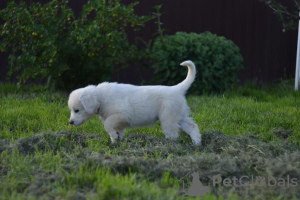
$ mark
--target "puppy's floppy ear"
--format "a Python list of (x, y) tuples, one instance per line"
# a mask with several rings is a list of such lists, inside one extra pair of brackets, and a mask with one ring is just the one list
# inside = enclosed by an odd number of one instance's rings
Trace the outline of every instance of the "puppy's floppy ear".
[(95, 114), (100, 105), (99, 97), (99, 93), (98, 89), (94, 86), (87, 86), (84, 91), (79, 98), (83, 106), (87, 113), (91, 114)]

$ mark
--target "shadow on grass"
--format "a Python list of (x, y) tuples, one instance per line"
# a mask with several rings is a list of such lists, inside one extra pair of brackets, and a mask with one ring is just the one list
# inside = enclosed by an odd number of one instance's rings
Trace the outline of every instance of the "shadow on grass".
[[(291, 190), (300, 189), (300, 148), (288, 142), (289, 132), (283, 130), (279, 130), (272, 133), (282, 140), (278, 143), (270, 143), (264, 142), (258, 137), (253, 135), (243, 136), (232, 136), (224, 134), (220, 132), (205, 132), (202, 136), (202, 147), (194, 146), (183, 137), (176, 141), (169, 140), (161, 137), (144, 134), (130, 134), (122, 142), (115, 144), (105, 141), (97, 134), (82, 134), (69, 132), (37, 134), (26, 138), (19, 139), (15, 144), (11, 144), (6, 140), (1, 140), (0, 153), (4, 151), (12, 152), (14, 148), (18, 149), (20, 153), (24, 155), (33, 154), (37, 151), (41, 152), (45, 151), (62, 152), (66, 155), (66, 162), (61, 166), (67, 173), (78, 169), (79, 165), (88, 166), (91, 170), (100, 166), (109, 168), (112, 172), (121, 174), (136, 173), (138, 178), (146, 176), (151, 182), (161, 178), (165, 172), (169, 172), (172, 177), (179, 179), (192, 172), (197, 171), (202, 182), (206, 185), (212, 185), (212, 176), (220, 174), (222, 178), (249, 176), (267, 176), (286, 179), (289, 176), (297, 179), (297, 188), (289, 188), (285, 187), (284, 198), (300, 197), (299, 193), (295, 193)], [(47, 189), (43, 183), (50, 182), (62, 181), (59, 174), (46, 172), (36, 172), (38, 177), (33, 184), (27, 186), (27, 190), (29, 194), (36, 196), (43, 194)], [(283, 188), (273, 187), (263, 188), (258, 186), (255, 191), (264, 190), (263, 197), (269, 198), (278, 196), (276, 192)], [(253, 188), (234, 188), (234, 192), (248, 198), (254, 197)], [(94, 151), (89, 148), (89, 141), (97, 139), (103, 147), (98, 151)], [(217, 194), (221, 192), (219, 188), (213, 188), (213, 192)], [(115, 152), (108, 156), (106, 152)], [(77, 153), (73, 152), (76, 147)]]

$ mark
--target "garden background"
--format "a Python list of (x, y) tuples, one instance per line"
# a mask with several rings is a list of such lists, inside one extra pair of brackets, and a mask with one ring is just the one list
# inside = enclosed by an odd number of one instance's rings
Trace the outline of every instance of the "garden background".
[[(294, 90), (292, 84), (295, 69), (297, 33), (291, 30), (284, 32), (280, 21), (267, 6), (258, 0), (179, 0), (173, 1), (143, 0), (136, 6), (121, 6), (118, 0), (72, 1), (67, 2), (55, 0), (48, 4), (25, 4), (10, 4), (0, 0), (0, 16), (7, 21), (1, 28), (0, 51), (10, 51), (11, 74), (20, 78), (19, 83), (0, 83), (0, 199), (172, 199), (187, 199), (192, 173), (198, 171), (200, 180), (210, 191), (203, 197), (199, 196), (195, 199), (300, 199), (300, 194), (300, 93)], [(172, 85), (181, 81), (186, 75), (186, 69), (179, 66), (183, 59), (192, 59), (197, 65), (197, 78), (187, 93), (187, 101), (191, 109), (191, 116), (199, 126), (202, 137), (202, 146), (193, 146), (188, 135), (181, 132), (178, 140), (165, 139), (158, 122), (153, 126), (126, 130), (124, 140), (118, 143), (111, 143), (102, 123), (95, 117), (78, 127), (69, 126), (70, 111), (67, 106), (69, 90), (76, 88), (76, 84), (83, 86), (111, 80), (125, 83), (144, 84), (150, 83)], [(211, 178), (219, 174), (223, 179), (244, 176), (253, 177), (254, 183), (248, 187), (227, 187), (223, 183), (214, 188)], [(1, 82), (5, 81), (8, 69), (7, 54), (1, 53)], [(22, 83), (44, 83), (52, 79), (56, 78), (57, 88), (44, 85)], [(274, 180), (271, 187), (262, 184)], [(132, 45), (128, 45), (126, 32)], [(134, 33), (134, 28), (142, 28)], [(296, 181), (291, 186), (291, 178)], [(133, 1), (123, 0), (128, 4)], [(239, 184), (247, 183), (239, 180)], [(123, 68), (128, 63), (129, 68)]]
[[(244, 60), (244, 69), (239, 72), (239, 79), (243, 83), (249, 80), (253, 80), (264, 83), (270, 83), (285, 78), (294, 78), (296, 57), (297, 41), (297, 31), (291, 30), (284, 32), (281, 23), (276, 15), (273, 14), (271, 9), (258, 0), (229, 0), (225, 1), (221, 0), (176, 0), (176, 2), (165, 0), (142, 0), (135, 8), (135, 13), (139, 15), (150, 15), (155, 11), (153, 7), (156, 5), (162, 5), (161, 12), (162, 13), (161, 20), (163, 24), (163, 28), (166, 29), (165, 34), (171, 35), (179, 31), (201, 33), (205, 31), (209, 31), (218, 35), (223, 36), (233, 41), (239, 47)], [(142, 68), (139, 64), (132, 63), (128, 69), (116, 71), (113, 74), (112, 81), (139, 84), (144, 80), (148, 80), (152, 77), (151, 70)], [(138, 42), (141, 47), (143, 45), (141, 41), (148, 41), (155, 38), (153, 35), (157, 30), (157, 26), (154, 19), (147, 22), (145, 27), (138, 32), (133, 31), (128, 29), (128, 34), (129, 40), (133, 43)], [(8, 70), (7, 54), (0, 53), (0, 82), (6, 81), (6, 73)], [(74, 11), (76, 16), (80, 14), (83, 5), (87, 3), (87, 0), (80, 1), (69, 1), (68, 4)], [(6, 8), (7, 0), (0, 0), (0, 9)], [(50, 2), (45, 0), (39, 1), (25, 0), (25, 2)], [(135, 0), (123, 0), (123, 3), (131, 3)]]

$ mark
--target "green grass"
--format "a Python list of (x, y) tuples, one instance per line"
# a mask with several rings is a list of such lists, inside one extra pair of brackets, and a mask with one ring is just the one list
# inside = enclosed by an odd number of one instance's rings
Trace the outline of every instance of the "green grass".
[(39, 86), (27, 87), (20, 87), (10, 84), (0, 84), (0, 154), (0, 199), (157, 199), (185, 199), (183, 195), (181, 178), (185, 177), (184, 181), (189, 186), (191, 179), (189, 173), (198, 171), (202, 182), (206, 185), (211, 185), (211, 175), (220, 174), (224, 177), (242, 176), (246, 175), (284, 177), (288, 175), (298, 178), (298, 188), (287, 188), (283, 194), (278, 194), (278, 188), (228, 188), (223, 187), (215, 188), (203, 198), (199, 197), (195, 199), (218, 199), (214, 194), (219, 194), (219, 200), (224, 198), (237, 199), (243, 198), (250, 199), (272, 198), (285, 199), (299, 198), (299, 194), (293, 190), (299, 190), (300, 182), (300, 122), (300, 93), (293, 91), (290, 83), (284, 82), (278, 85), (263, 87), (247, 85), (236, 91), (214, 96), (188, 96), (188, 102), (191, 108), (191, 114), (197, 123), (203, 135), (203, 147), (193, 147), (190, 138), (182, 132), (178, 141), (172, 141), (165, 139), (158, 124), (148, 128), (127, 129), (124, 141), (117, 144), (111, 144), (108, 135), (105, 131), (102, 123), (95, 117), (79, 127), (68, 126), (69, 112), (67, 105), (68, 94), (57, 92), (50, 92)]

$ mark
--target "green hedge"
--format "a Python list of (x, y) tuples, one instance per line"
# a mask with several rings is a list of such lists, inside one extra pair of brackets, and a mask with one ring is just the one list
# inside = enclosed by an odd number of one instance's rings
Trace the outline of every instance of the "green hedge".
[(54, 0), (45, 4), (35, 3), (27, 4), (23, 2), (18, 4), (14, 2), (9, 2), (6, 8), (0, 11), (0, 18), (6, 22), (0, 28), (0, 50), (5, 51), (9, 53), (9, 66), (10, 70), (8, 76), (17, 75), (18, 80), (21, 82), (43, 77), (49, 80), (59, 88), (70, 89), (89, 84), (96, 83), (109, 79), (114, 66), (134, 58), (137, 54), (137, 48), (133, 45), (129, 44), (125, 30), (128, 26), (133, 29), (140, 29), (150, 17), (141, 17), (134, 14), (134, 7), (137, 3), (126, 5), (121, 4), (121, 0), (108, 1), (104, 0), (98, 0), (90, 1), (84, 6), (80, 17), (75, 17), (73, 12), (67, 5), (67, 1)]
[(197, 76), (195, 81), (189, 90), (189, 92), (193, 94), (214, 93), (220, 93), (235, 86), (238, 81), (238, 70), (244, 68), (242, 64), (243, 60), (238, 47), (231, 41), (223, 37), (218, 36), (209, 32), (205, 32), (201, 34), (179, 32), (174, 35), (156, 38), (153, 47), (153, 57), (156, 63), (153, 67), (156, 78), (161, 84), (174, 85), (182, 81), (186, 77), (187, 69), (180, 66), (180, 63), (186, 60), (192, 60), (195, 64), (197, 68)]

